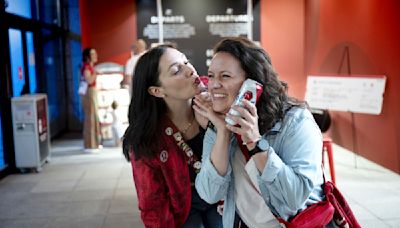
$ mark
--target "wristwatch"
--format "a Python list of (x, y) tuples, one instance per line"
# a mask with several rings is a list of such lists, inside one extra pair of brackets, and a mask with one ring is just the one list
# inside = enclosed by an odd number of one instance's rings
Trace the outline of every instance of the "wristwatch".
[(255, 147), (255, 148), (250, 151), (249, 151), (251, 155), (253, 155), (257, 153), (267, 151), (269, 148), (269, 144), (267, 140), (263, 138), (261, 138), (257, 143)]

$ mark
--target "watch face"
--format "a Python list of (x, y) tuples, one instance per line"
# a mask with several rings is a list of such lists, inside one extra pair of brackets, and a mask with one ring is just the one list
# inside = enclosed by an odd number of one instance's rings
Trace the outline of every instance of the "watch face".
[(268, 150), (269, 146), (269, 144), (267, 140), (263, 138), (257, 143), (257, 146), (263, 151), (264, 151)]

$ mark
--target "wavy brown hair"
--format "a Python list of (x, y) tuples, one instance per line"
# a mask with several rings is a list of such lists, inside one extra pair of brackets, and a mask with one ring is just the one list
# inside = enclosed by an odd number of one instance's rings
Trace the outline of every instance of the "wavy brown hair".
[(218, 52), (224, 52), (233, 55), (240, 63), (242, 68), (246, 73), (246, 77), (255, 80), (263, 85), (263, 91), (257, 105), (257, 111), (259, 118), (259, 125), (260, 133), (263, 134), (273, 127), (276, 122), (283, 119), (285, 112), (293, 106), (307, 107), (306, 103), (304, 102), (288, 96), (287, 92), (288, 86), (286, 82), (279, 80), (278, 75), (273, 68), (270, 56), (265, 50), (253, 42), (243, 37), (237, 37), (233, 38), (226, 38), (217, 43), (214, 49), (214, 55)]

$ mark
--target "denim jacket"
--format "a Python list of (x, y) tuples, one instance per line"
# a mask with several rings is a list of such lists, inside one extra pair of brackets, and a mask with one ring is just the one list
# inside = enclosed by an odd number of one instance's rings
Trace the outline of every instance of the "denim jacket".
[[(286, 220), (292, 217), (308, 206), (323, 199), (323, 191), (321, 187), (323, 181), (321, 165), (322, 157), (322, 135), (310, 112), (306, 109), (297, 107), (293, 107), (286, 112), (282, 121), (278, 122), (267, 132), (262, 137), (269, 141), (268, 159), (264, 169), (257, 178), (263, 199), (274, 214)], [(229, 162), (227, 172), (224, 176), (220, 176), (210, 160), (211, 151), (215, 142), (216, 132), (209, 128), (205, 134), (203, 150), (202, 167), (200, 172), (197, 176), (195, 185), (200, 197), (209, 203), (214, 203), (224, 198), (223, 227), (233, 227), (235, 213), (234, 186), (234, 174), (231, 167), (233, 156), (235, 152), (240, 152), (235, 137), (232, 136), (229, 147)]]

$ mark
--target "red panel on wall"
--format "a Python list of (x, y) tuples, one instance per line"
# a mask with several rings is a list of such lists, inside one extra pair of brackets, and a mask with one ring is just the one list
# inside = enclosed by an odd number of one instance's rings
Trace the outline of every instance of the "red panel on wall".
[(134, 0), (116, 0), (112, 1), (80, 0), (81, 25), (82, 31), (82, 44), (83, 48), (90, 46), (97, 49), (99, 56), (99, 62), (113, 61), (120, 64), (124, 64), (130, 55), (130, 47), (136, 39), (137, 35), (136, 26), (136, 4)]
[(273, 65), (283, 81), (287, 81), (289, 84), (289, 95), (302, 99), (303, 99), (305, 90), (306, 81), (304, 65), (305, 37), (304, 0), (298, 0), (294, 1), (290, 0), (265, 0), (261, 2), (260, 22), (261, 30), (260, 28), (261, 43), (263, 47), (271, 56)]

